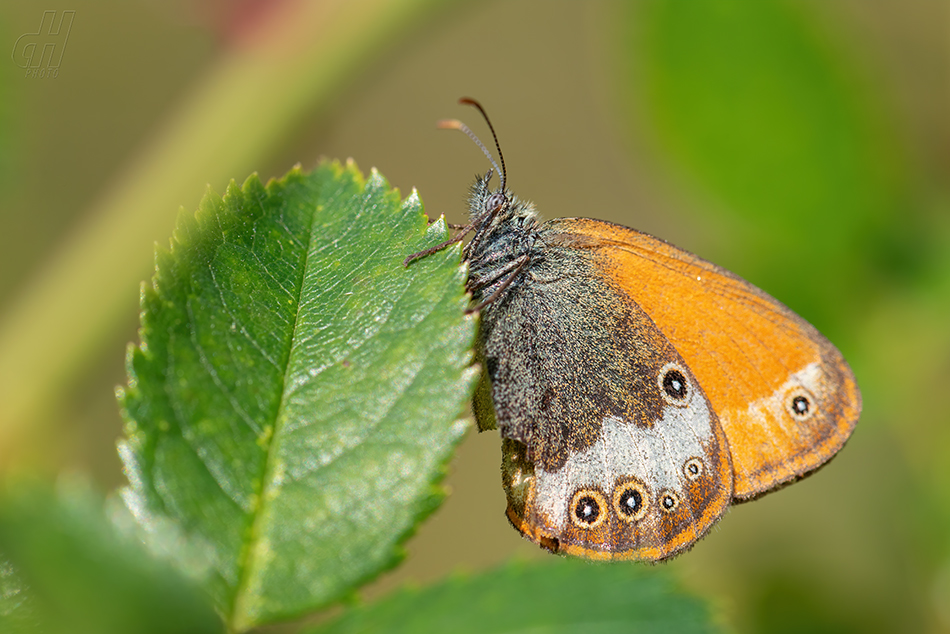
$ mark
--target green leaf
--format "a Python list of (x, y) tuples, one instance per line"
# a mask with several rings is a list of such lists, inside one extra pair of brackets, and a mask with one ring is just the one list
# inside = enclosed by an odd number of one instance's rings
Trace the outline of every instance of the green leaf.
[(36, 597), (23, 579), (22, 575), (14, 565), (0, 554), (0, 630), (8, 634), (17, 634), (40, 631), (41, 623)]
[(646, 107), (631, 109), (632, 118), (646, 115), (641, 127), (651, 131), (659, 145), (681, 171), (719, 202), (722, 213), (716, 224), (743, 247), (724, 253), (719, 262), (740, 271), (754, 271), (757, 283), (820, 321), (835, 322), (848, 304), (857, 307), (880, 283), (882, 270), (867, 265), (883, 250), (897, 258), (914, 256), (914, 223), (897, 223), (898, 212), (904, 217), (904, 178), (894, 130), (889, 127), (871, 91), (864, 86), (857, 62), (828, 36), (819, 4), (778, 0), (761, 2), (649, 0), (628, 11), (623, 23), (631, 95)]
[(159, 250), (153, 286), (143, 289), (141, 345), (128, 355), (129, 388), (120, 396), (127, 422), (127, 442), (119, 447), (131, 485), (123, 494), (144, 527), (169, 517), (193, 544), (204, 545), (213, 568), (207, 584), (230, 628), (237, 630), (311, 610), (337, 599), (399, 560), (400, 544), (444, 496), (435, 484), (467, 424), (458, 420), (474, 386), (475, 371), (470, 362), (475, 320), (463, 313), (468, 303), (458, 248), (447, 249), (403, 268), (403, 258), (445, 238), (442, 222), (427, 230), (421, 202), (415, 193), (402, 201), (375, 170), (366, 181), (353, 164), (324, 163), (311, 174), (295, 170), (264, 187), (253, 175), (240, 189), (232, 183), (223, 199), (207, 194), (195, 216), (181, 214), (171, 251)]
[(223, 625), (199, 590), (169, 567), (146, 556), (139, 545), (123, 537), (106, 521), (100, 500), (86, 489), (75, 484), (62, 487), (58, 496), (43, 488), (31, 485), (8, 491), (0, 502), (0, 629), (3, 633), (58, 632), (65, 634), (126, 634), (133, 632), (144, 634), (195, 634), (223, 632)]
[(680, 591), (660, 569), (628, 563), (605, 564), (563, 559), (552, 559), (542, 564), (513, 563), (494, 571), (468, 577), (457, 577), (421, 590), (405, 589), (373, 604), (353, 609), (337, 620), (311, 630), (307, 634), (340, 634), (360, 632), (439, 632), (491, 634), (540, 633), (559, 633), (606, 634), (612, 632), (665, 633), (690, 634), (722, 631), (712, 622), (709, 607), (699, 600)]

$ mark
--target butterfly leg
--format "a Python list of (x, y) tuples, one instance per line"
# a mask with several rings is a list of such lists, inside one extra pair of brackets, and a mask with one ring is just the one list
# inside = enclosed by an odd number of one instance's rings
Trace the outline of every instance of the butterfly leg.
[[(466, 225), (455, 224), (446, 222), (446, 227), (451, 230), (456, 230), (465, 229)], [(427, 216), (427, 221), (429, 225), (433, 224), (439, 220), (439, 218), (432, 218)]]
[(403, 266), (406, 267), (415, 260), (422, 258), (442, 250), (453, 244), (460, 242), (474, 227), (473, 223), (463, 227), (461, 231), (452, 238), (444, 242), (409, 256), (403, 261)]
[(470, 280), (467, 286), (470, 291), (485, 287), (507, 275), (496, 290), (488, 297), (483, 300), (476, 305), (467, 309), (466, 313), (471, 313), (479, 311), (485, 306), (495, 301), (520, 274), (530, 261), (530, 255), (524, 254), (503, 267), (498, 271), (486, 278), (474, 281)]

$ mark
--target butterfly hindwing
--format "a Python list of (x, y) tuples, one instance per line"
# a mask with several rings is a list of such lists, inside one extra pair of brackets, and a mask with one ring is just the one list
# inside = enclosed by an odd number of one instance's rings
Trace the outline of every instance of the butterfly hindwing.
[(717, 520), (732, 499), (731, 467), (725, 437), (716, 415), (688, 365), (640, 307), (616, 286), (596, 277), (591, 252), (548, 245), (541, 258), (482, 315), (482, 354), (490, 381), (494, 413), (503, 441), (503, 479), (509, 502), (508, 517), (525, 536), (553, 550), (587, 557), (660, 560), (687, 548)]

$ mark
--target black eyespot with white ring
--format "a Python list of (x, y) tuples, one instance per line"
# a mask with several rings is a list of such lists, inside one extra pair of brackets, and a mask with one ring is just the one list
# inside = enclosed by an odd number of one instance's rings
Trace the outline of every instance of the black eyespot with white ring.
[(689, 405), (692, 395), (692, 386), (690, 385), (687, 372), (679, 364), (670, 362), (663, 366), (658, 375), (658, 384), (661, 395), (665, 402), (676, 407), (685, 407)]
[(678, 507), (680, 501), (679, 497), (675, 492), (668, 490), (662, 492), (659, 498), (659, 505), (662, 511), (669, 513), (673, 513)]
[(797, 421), (805, 421), (814, 416), (818, 409), (817, 399), (808, 390), (800, 386), (789, 391), (784, 398), (785, 406), (786, 410), (793, 419)]
[(581, 489), (576, 492), (572, 498), (569, 512), (572, 523), (579, 528), (586, 530), (594, 529), (600, 526), (606, 519), (608, 508), (603, 494), (595, 489)]
[(693, 457), (688, 460), (684, 463), (684, 474), (687, 479), (691, 481), (696, 481), (704, 474), (704, 464), (700, 458)]
[(620, 483), (614, 488), (613, 499), (614, 510), (621, 519), (630, 523), (638, 521), (646, 515), (649, 501), (649, 496), (646, 486), (638, 480), (632, 479)]

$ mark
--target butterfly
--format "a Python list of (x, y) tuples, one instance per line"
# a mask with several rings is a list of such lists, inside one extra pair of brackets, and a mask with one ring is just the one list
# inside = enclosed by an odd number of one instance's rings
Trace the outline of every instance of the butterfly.
[[(477, 101), (465, 97), (459, 102), (478, 108), (493, 134), (501, 168), (470, 128), (455, 119), (438, 125), (463, 131), (483, 150), (493, 167), (470, 188), (470, 222), (451, 240), (407, 257), (405, 265), (473, 234), (463, 249), (473, 310), (480, 314), (479, 359), (485, 369), (473, 403), (479, 430), (498, 429), (502, 438), (502, 477), (510, 523), (525, 537), (554, 552), (593, 559), (665, 560), (693, 546), (734, 503), (750, 500), (813, 473), (835, 455), (852, 433), (861, 410), (861, 396), (853, 373), (839, 351), (811, 325), (775, 299), (733, 273), (659, 239), (624, 226), (587, 218), (540, 220), (533, 205), (510, 192), (501, 148), (486, 112)], [(495, 172), (501, 177), (497, 188), (489, 184)]]

